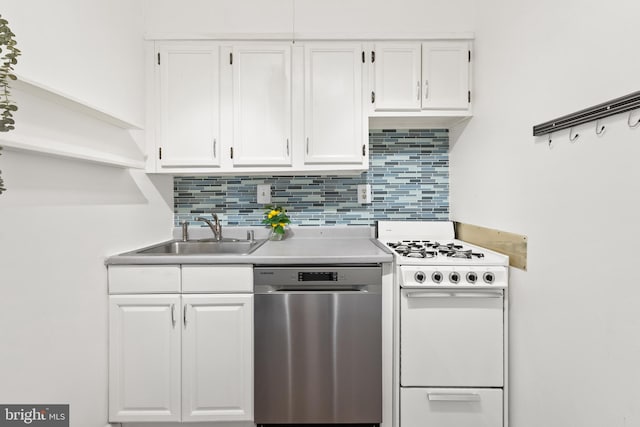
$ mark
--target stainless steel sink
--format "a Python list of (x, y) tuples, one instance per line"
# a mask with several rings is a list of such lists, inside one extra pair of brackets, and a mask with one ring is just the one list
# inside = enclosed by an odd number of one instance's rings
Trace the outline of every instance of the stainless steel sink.
[(265, 243), (264, 239), (251, 241), (247, 240), (231, 239), (224, 239), (220, 241), (212, 240), (190, 241), (174, 241), (166, 242), (136, 251), (132, 254), (139, 255), (228, 255), (245, 255), (249, 254)]

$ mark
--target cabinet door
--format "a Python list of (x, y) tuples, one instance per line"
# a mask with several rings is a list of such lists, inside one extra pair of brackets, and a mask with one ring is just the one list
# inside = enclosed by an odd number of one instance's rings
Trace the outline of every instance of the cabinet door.
[(109, 422), (158, 421), (180, 421), (180, 397), (181, 333), (179, 321), (180, 298), (176, 295), (129, 295), (127, 296), (110, 296), (109, 387)]
[(183, 421), (253, 421), (253, 296), (249, 294), (224, 294), (222, 295), (197, 295), (183, 296), (184, 329), (183, 334), (183, 399), (182, 403)]
[(305, 49), (305, 164), (319, 163), (334, 164), (347, 163), (362, 164), (366, 155), (364, 139), (365, 118), (363, 114), (362, 95), (362, 45), (357, 43), (336, 43), (327, 44), (308, 44)]
[(237, 46), (233, 48), (233, 153), (233, 165), (253, 166), (274, 165), (284, 166), (291, 164), (291, 48), (288, 44), (279, 46)]
[(419, 111), (421, 107), (421, 43), (377, 43), (375, 47), (374, 78), (375, 83), (374, 87), (375, 99), (374, 107), (376, 111)]
[(469, 109), (469, 45), (467, 41), (446, 41), (444, 42), (425, 42), (422, 46), (422, 78), (423, 82), (422, 95), (422, 108), (426, 110), (431, 109)]
[(159, 47), (160, 75), (160, 147), (161, 151), (159, 163), (161, 168), (178, 167), (203, 167), (220, 166), (219, 119), (219, 50), (217, 44), (207, 43), (205, 44), (164, 44)]

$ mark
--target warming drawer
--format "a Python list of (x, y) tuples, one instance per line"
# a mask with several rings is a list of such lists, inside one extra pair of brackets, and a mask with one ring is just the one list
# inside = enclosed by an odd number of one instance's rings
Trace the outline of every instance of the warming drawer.
[(499, 427), (503, 425), (503, 402), (502, 389), (478, 389), (470, 388), (452, 389), (430, 388), (401, 388), (401, 427), (423, 427), (427, 426), (448, 427)]

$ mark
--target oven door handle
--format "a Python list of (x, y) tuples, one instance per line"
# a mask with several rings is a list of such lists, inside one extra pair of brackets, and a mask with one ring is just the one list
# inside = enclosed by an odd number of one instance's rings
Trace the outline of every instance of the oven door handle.
[(503, 294), (502, 291), (470, 291), (464, 292), (458, 291), (442, 292), (431, 292), (424, 290), (422, 291), (407, 291), (406, 294), (407, 298), (449, 298), (453, 297), (460, 298), (502, 298)]
[(479, 393), (454, 393), (430, 392), (426, 394), (429, 401), (463, 401), (468, 402), (481, 401)]

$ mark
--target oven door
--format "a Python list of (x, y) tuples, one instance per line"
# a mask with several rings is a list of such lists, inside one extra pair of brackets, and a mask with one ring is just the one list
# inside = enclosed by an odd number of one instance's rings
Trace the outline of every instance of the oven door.
[(504, 383), (503, 374), (504, 355), (503, 351), (504, 341), (504, 294), (503, 290), (495, 290), (401, 289), (401, 370), (401, 387), (502, 387)]

